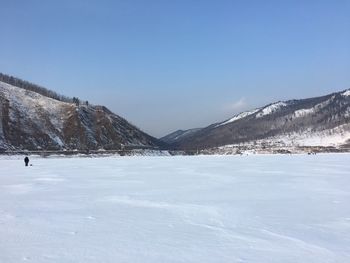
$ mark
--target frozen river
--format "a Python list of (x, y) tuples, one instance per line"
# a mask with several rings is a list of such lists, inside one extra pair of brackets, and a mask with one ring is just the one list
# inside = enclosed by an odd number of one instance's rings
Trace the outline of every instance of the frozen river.
[(215, 262), (297, 263), (350, 262), (350, 154), (323, 154), (314, 156), (301, 155), (217, 156), (176, 157), (119, 157), (97, 158), (63, 158), (31, 159), (33, 166), (24, 167), (23, 159), (0, 159), (0, 263), (36, 262), (80, 263), (157, 262)]

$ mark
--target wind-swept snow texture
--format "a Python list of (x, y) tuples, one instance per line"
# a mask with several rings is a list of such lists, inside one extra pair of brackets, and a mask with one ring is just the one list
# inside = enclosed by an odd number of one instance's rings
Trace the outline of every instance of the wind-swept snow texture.
[(24, 167), (23, 159), (0, 159), (0, 262), (13, 263), (24, 262), (94, 263), (139, 262), (195, 262), (304, 263), (350, 263), (350, 154), (323, 154), (319, 155), (275, 155), (167, 157), (57, 158), (39, 159), (31, 158), (32, 167)]

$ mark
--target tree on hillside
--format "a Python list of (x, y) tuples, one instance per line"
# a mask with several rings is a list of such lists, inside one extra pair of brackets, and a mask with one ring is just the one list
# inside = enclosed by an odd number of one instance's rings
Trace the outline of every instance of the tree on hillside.
[(20, 88), (38, 93), (44, 96), (64, 102), (68, 102), (71, 103), (72, 99), (68, 97), (59, 94), (53, 91), (40, 86), (9, 75), (4, 74), (0, 73), (0, 81)]
[(78, 106), (80, 105), (80, 101), (79, 98), (75, 97), (73, 97), (73, 103), (75, 103), (77, 107)]

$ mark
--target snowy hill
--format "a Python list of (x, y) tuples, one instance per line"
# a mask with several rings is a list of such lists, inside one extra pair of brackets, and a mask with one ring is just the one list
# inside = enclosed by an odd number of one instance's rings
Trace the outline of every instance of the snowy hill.
[(172, 144), (174, 148), (191, 150), (221, 147), (232, 147), (232, 145), (257, 145), (263, 147), (270, 147), (275, 145), (292, 147), (294, 146), (301, 147), (306, 146), (339, 147), (350, 144), (350, 90), (346, 90), (341, 92), (335, 93), (320, 97), (298, 100), (281, 101), (267, 105), (266, 106), (238, 114), (229, 119), (195, 131), (187, 136), (181, 137)]
[(162, 145), (160, 141), (144, 133), (121, 117), (113, 113), (103, 106), (96, 106), (78, 103), (74, 103), (62, 101), (45, 96), (33, 91), (5, 83), (0, 81), (0, 150), (17, 150), (21, 149), (34, 150), (69, 150), (76, 149), (80, 150), (95, 149), (118, 149), (124, 146), (135, 147), (148, 147), (152, 148)]

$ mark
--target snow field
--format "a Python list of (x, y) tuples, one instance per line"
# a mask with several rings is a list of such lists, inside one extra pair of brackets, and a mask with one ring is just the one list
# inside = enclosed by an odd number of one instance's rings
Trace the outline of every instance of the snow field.
[(31, 158), (32, 167), (25, 167), (22, 159), (0, 159), (0, 262), (98, 262), (248, 262), (271, 263), (306, 262), (350, 262), (350, 154), (321, 154), (315, 156), (295, 155), (208, 156), (75, 158)]

